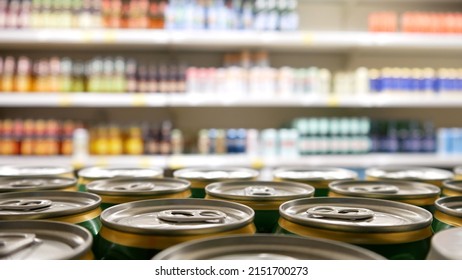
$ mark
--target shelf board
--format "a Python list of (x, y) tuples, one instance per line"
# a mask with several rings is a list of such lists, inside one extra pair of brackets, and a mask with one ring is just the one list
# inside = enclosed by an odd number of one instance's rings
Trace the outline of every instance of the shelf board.
[(96, 165), (100, 166), (117, 165), (144, 167), (158, 167), (176, 169), (188, 167), (203, 166), (244, 166), (256, 168), (272, 168), (280, 166), (293, 166), (297, 165), (318, 166), (350, 167), (363, 168), (372, 166), (389, 165), (412, 165), (442, 167), (451, 168), (457, 166), (462, 165), (462, 155), (422, 154), (365, 154), (363, 155), (323, 155), (301, 156), (291, 158), (279, 157), (263, 157), (247, 155), (181, 155), (163, 156), (159, 155), (147, 156), (90, 156), (83, 160), (77, 160), (67, 156), (52, 156), (48, 157), (38, 156), (0, 156), (0, 164), (8, 164), (51, 165), (55, 164), (60, 165), (73, 165), (77, 167), (90, 166)]
[(242, 31), (182, 31), (127, 29), (39, 29), (11, 30), (0, 30), (0, 48), (17, 48), (36, 49), (45, 48), (56, 45), (80, 48), (100, 46), (113, 48), (122, 47), (130, 47), (198, 50), (205, 51), (215, 51), (245, 48), (263, 48), (271, 50), (306, 51), (327, 51), (348, 52), (357, 50), (424, 51), (462, 51), (462, 36), (458, 34), (420, 34), (398, 33), (379, 33), (340, 31), (304, 31), (286, 32)]
[(395, 94), (369, 94), (343, 95), (324, 95), (314, 94), (283, 96), (266, 96), (226, 95), (226, 98), (218, 94), (190, 94), (182, 93), (162, 94), (158, 93), (146, 94), (100, 93), (0, 93), (0, 107), (109, 107), (282, 107), (327, 107), (394, 108), (404, 107), (425, 108), (457, 108), (462, 107), (462, 94), (409, 94), (405, 95)]

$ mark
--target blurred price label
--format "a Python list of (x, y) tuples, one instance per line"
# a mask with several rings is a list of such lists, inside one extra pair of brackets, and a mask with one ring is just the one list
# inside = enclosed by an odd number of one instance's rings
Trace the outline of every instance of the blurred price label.
[(139, 166), (142, 168), (150, 168), (151, 166), (151, 162), (149, 158), (144, 157), (140, 157), (139, 162)]
[(108, 159), (105, 157), (98, 157), (96, 160), (95, 165), (98, 166), (108, 166)]
[(147, 106), (147, 99), (145, 95), (143, 94), (135, 94), (133, 97), (132, 102), (132, 106), (138, 107)]
[(64, 94), (60, 94), (58, 98), (58, 106), (61, 107), (69, 107), (72, 103), (72, 99), (70, 95)]
[(327, 105), (330, 107), (338, 107), (340, 102), (339, 101), (338, 97), (334, 96), (329, 96), (328, 100), (327, 101)]
[(312, 45), (314, 40), (313, 35), (312, 33), (304, 33), (302, 37), (303, 44), (308, 45)]
[(169, 169), (175, 170), (179, 169), (184, 168), (184, 160), (183, 160), (179, 157), (171, 157), (167, 165)]
[(256, 159), (252, 159), (251, 162), (251, 168), (258, 169), (262, 169), (264, 166), (264, 161), (262, 159), (258, 158)]
[(103, 41), (106, 43), (115, 43), (116, 41), (116, 32), (112, 30), (107, 30), (109, 31), (105, 31), (103, 35)]
[(93, 41), (95, 36), (94, 32), (93, 32), (89, 30), (83, 30), (82, 33), (82, 42), (87, 43), (88, 43)]

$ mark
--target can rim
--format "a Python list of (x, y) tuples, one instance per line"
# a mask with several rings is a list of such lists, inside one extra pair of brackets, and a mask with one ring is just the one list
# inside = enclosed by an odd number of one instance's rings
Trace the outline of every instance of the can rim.
[[(41, 166), (35, 165), (0, 165), (0, 177), (15, 177), (42, 176), (55, 176), (73, 172), (74, 170), (75, 169), (71, 166), (63, 165), (45, 165)], [(58, 169), (63, 169), (64, 171), (62, 172), (50, 174), (35, 174), (37, 173), (29, 174), (2, 174), (2, 170), (5, 169), (22, 169), (20, 168), (34, 169), (32, 168), (42, 169), (46, 168), (53, 169), (51, 168)]]
[[(345, 180), (350, 180), (358, 178), (358, 174), (354, 171), (349, 169), (344, 168), (328, 167), (324, 167), (302, 166), (293, 166), (291, 167), (283, 167), (274, 169), (272, 173), (274, 178), (284, 180), (299, 181), (303, 181), (307, 182), (312, 181), (324, 181)], [(337, 178), (315, 177), (298, 177), (296, 178), (278, 175), (277, 173), (288, 172), (291, 171), (316, 171), (337, 172), (341, 172), (346, 174), (350, 177), (341, 178), (341, 179)]]
[[(328, 197), (316, 197), (318, 198), (299, 199), (286, 202), (281, 205), (279, 209), (280, 216), (284, 219), (299, 225), (324, 229), (347, 232), (370, 233), (403, 232), (411, 231), (425, 228), (431, 224), (433, 217), (430, 212), (420, 207), (400, 202), (380, 199), (366, 198), (352, 198), (348, 197), (344, 198)], [(366, 208), (366, 210), (380, 209), (382, 212), (385, 207), (390, 207), (396, 210), (405, 210), (416, 214), (422, 218), (422, 220), (418, 222), (401, 225), (374, 225), (364, 226), (357, 224), (339, 224), (320, 222), (320, 219), (308, 218), (302, 218), (286, 213), (287, 209), (294, 206), (301, 206), (304, 205), (311, 206), (320, 205), (347, 205), (345, 207), (357, 207)]]
[(8, 232), (8, 229), (17, 230), (33, 231), (35, 232), (38, 230), (51, 231), (53, 228), (53, 231), (59, 231), (66, 234), (61, 235), (58, 240), (62, 241), (66, 239), (62, 237), (72, 233), (80, 237), (84, 241), (79, 246), (73, 247), (73, 253), (65, 254), (59, 258), (52, 258), (56, 260), (60, 259), (61, 260), (78, 259), (86, 255), (91, 249), (93, 238), (89, 230), (83, 227), (69, 223), (53, 221), (36, 220), (18, 221), (0, 221), (0, 228), (2, 228), (2, 232)]
[[(314, 195), (315, 189), (314, 187), (307, 184), (292, 182), (259, 181), (234, 181), (218, 182), (212, 183), (206, 186), (205, 189), (206, 194), (216, 198), (220, 198), (236, 200), (261, 201), (284, 201), (293, 200), (293, 199), (310, 197)], [(237, 187), (242, 185), (243, 189), (247, 186), (252, 185), (256, 186), (257, 185), (263, 186), (276, 187), (281, 189), (288, 188), (297, 188), (302, 189), (308, 191), (305, 193), (286, 195), (262, 196), (254, 196), (246, 195), (232, 194), (221, 192), (219, 190), (223, 191), (223, 189)]]
[(435, 234), (431, 241), (431, 248), (429, 253), (427, 259), (438, 260), (459, 260), (462, 258), (460, 241), (455, 243), (453, 239), (460, 240), (462, 228), (456, 227), (441, 231)]
[[(447, 189), (459, 192), (462, 192), (462, 180), (447, 180), (443, 182), (443, 189)], [(461, 185), (456, 185), (459, 184)]]
[(452, 196), (448, 197), (444, 197), (440, 198), (435, 201), (435, 206), (437, 210), (445, 214), (456, 217), (462, 218), (462, 211), (458, 211), (447, 206), (446, 204), (451, 203), (456, 203), (458, 202), (462, 207), (462, 196)]
[[(450, 171), (442, 169), (422, 166), (410, 166), (402, 165), (404, 166), (396, 165), (390, 166), (379, 166), (368, 168), (365, 171), (366, 176), (374, 178), (382, 179), (387, 180), (406, 180), (423, 181), (436, 180), (438, 181), (452, 179), (455, 174)], [(386, 173), (393, 171), (397, 171), (414, 170), (431, 171), (437, 172), (441, 175), (440, 177), (426, 178), (415, 177), (411, 176), (407, 176), (399, 178), (391, 178), (385, 175), (381, 176), (374, 175), (373, 173), (378, 171), (382, 171)]]
[(142, 177), (152, 178), (160, 176), (163, 176), (164, 170), (161, 168), (141, 168), (126, 166), (110, 166), (106, 167), (98, 166), (87, 167), (82, 169), (77, 172), (78, 177), (81, 178), (91, 180), (103, 179), (124, 178), (133, 178), (134, 176), (116, 175), (117, 176), (100, 176), (92, 175), (91, 173), (94, 169), (100, 172), (104, 172), (112, 170), (142, 170), (149, 171), (153, 172), (153, 175), (146, 176), (135, 176), (135, 178), (144, 178)]
[(7, 199), (12, 199), (25, 198), (32, 198), (43, 197), (48, 199), (52, 199), (54, 197), (65, 197), (71, 199), (76, 199), (83, 198), (91, 200), (93, 203), (86, 205), (69, 209), (59, 211), (49, 212), (31, 212), (14, 214), (10, 214), (2, 215), (0, 212), (0, 220), (13, 220), (18, 219), (22, 220), (29, 219), (43, 219), (50, 218), (63, 217), (83, 213), (99, 208), (101, 203), (101, 199), (98, 195), (90, 193), (74, 191), (65, 191), (67, 192), (59, 191), (38, 191), (34, 192), (14, 192), (4, 193), (0, 194), (0, 200)]
[[(399, 180), (381, 180), (377, 181), (359, 180), (347, 180), (345, 181), (334, 181), (329, 184), (329, 191), (332, 191), (334, 193), (355, 197), (373, 198), (380, 199), (414, 199), (438, 197), (441, 192), (440, 188), (434, 185), (422, 182), (415, 182)], [(411, 193), (407, 194), (391, 193), (378, 193), (356, 192), (341, 188), (349, 185), (353, 186), (357, 186), (380, 185), (390, 185), (394, 186), (398, 185), (397, 188), (411, 186), (421, 188), (429, 191), (429, 193)]]
[[(179, 169), (173, 172), (173, 177), (176, 178), (187, 180), (192, 182), (196, 181), (209, 182), (215, 182), (231, 180), (240, 180), (253, 179), (259, 177), (259, 171), (255, 169), (250, 168), (238, 167), (225, 167), (221, 168), (213, 167), (194, 167), (188, 168)], [(191, 177), (185, 176), (185, 173), (196, 172), (213, 172), (215, 171), (234, 172), (238, 172), (240, 171), (248, 173), (248, 176), (236, 178), (231, 178), (227, 177), (225, 178), (221, 177), (215, 178)]]
[[(248, 235), (241, 234), (237, 235), (220, 237), (215, 237), (190, 241), (175, 245), (164, 250), (153, 257), (152, 260), (195, 259), (213, 259), (227, 253), (241, 254), (253, 252), (258, 253), (264, 253), (259, 249), (263, 249), (266, 254), (273, 252), (279, 255), (289, 257), (299, 255), (303, 255), (307, 256), (319, 254), (321, 252), (325, 252), (326, 248), (329, 249), (330, 254), (323, 254), (328, 260), (331, 255), (343, 250), (343, 253), (348, 254), (353, 259), (364, 259), (386, 260), (383, 256), (361, 247), (343, 242), (312, 237), (305, 237), (290, 235), (282, 235), (262, 234)], [(303, 258), (295, 258), (298, 259), (325, 259), (319, 257)], [(193, 251), (197, 257), (189, 257)], [(238, 250), (243, 249), (245, 245), (244, 253)], [(207, 248), (213, 248), (213, 250), (207, 250)], [(309, 246), (310, 250), (306, 250)]]
[[(223, 232), (241, 228), (249, 224), (253, 223), (255, 213), (253, 209), (243, 204), (220, 200), (189, 199), (152, 199), (132, 202), (116, 205), (106, 209), (101, 213), (100, 218), (103, 225), (111, 229), (119, 231), (147, 235), (162, 235), (166, 236), (170, 235), (175, 236), (181, 235), (182, 236), (213, 233)], [(208, 210), (212, 209), (214, 210), (218, 207), (226, 207), (243, 212), (247, 217), (234, 223), (222, 224), (215, 227), (200, 228), (196, 229), (175, 230), (171, 228), (145, 228), (123, 225), (117, 223), (109, 220), (109, 217), (124, 210), (128, 209), (156, 207), (160, 211), (173, 207), (191, 208), (191, 206), (196, 207), (201, 207)]]
[[(0, 193), (5, 192), (15, 191), (32, 190), (36, 189), (39, 190), (57, 190), (68, 187), (75, 186), (76, 186), (77, 182), (77, 178), (72, 178), (56, 176), (29, 176), (25, 178), (21, 178), (18, 176), (14, 176), (10, 177), (0, 177)], [(22, 179), (33, 180), (53, 180), (57, 179), (65, 181), (70, 181), (68, 182), (57, 185), (50, 187), (36, 187), (17, 189), (6, 188), (2, 188), (2, 184), (5, 182), (6, 183), (10, 181), (19, 180), (24, 180)]]
[(462, 173), (462, 165), (460, 166), (458, 166), (454, 167), (454, 173), (458, 175), (461, 175)]
[[(100, 195), (129, 196), (148, 196), (170, 194), (178, 193), (183, 192), (189, 189), (191, 184), (190, 182), (185, 180), (173, 178), (156, 178), (138, 177), (133, 178), (115, 178), (111, 179), (97, 180), (93, 181), (86, 185), (87, 192), (88, 192)], [(178, 184), (179, 187), (174, 189), (157, 190), (145, 191), (121, 191), (100, 189), (96, 189), (96, 187), (101, 185), (115, 183), (120, 183), (127, 182), (125, 183), (135, 182), (154, 182), (172, 184)]]

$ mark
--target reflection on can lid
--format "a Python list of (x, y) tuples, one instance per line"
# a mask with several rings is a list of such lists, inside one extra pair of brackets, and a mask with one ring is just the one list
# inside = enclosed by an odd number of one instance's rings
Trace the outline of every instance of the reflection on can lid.
[(0, 260), (51, 260), (74, 259), (79, 259), (91, 251), (92, 237), (89, 231), (82, 227), (66, 223), (47, 221), (0, 221), (0, 227), (2, 230), (0, 234)]
[(158, 177), (162, 177), (163, 173), (163, 170), (159, 168), (144, 168), (122, 167), (92, 167), (83, 169), (78, 172), (78, 176), (83, 178), (90, 179), (107, 179), (119, 177), (152, 177), (150, 178)]
[(294, 260), (298, 259), (303, 260), (363, 260), (376, 259), (383, 260), (383, 257), (360, 247), (341, 242), (315, 238), (281, 235), (260, 235), (238, 235), (232, 236), (211, 238), (186, 242), (169, 248), (156, 255), (153, 259), (156, 260)]
[(99, 180), (89, 183), (86, 187), (88, 192), (95, 193), (101, 195), (124, 195), (128, 196), (133, 195), (156, 195), (171, 194), (185, 191), (189, 188), (190, 184), (188, 181), (179, 179), (163, 178), (116, 178), (118, 179)]
[(437, 210), (448, 215), (462, 218), (462, 196), (453, 196), (451, 197), (444, 197), (439, 199), (435, 201), (435, 206)]
[(101, 214), (101, 220), (104, 226), (118, 230), (129, 232), (147, 234), (176, 235), (187, 235), (213, 233), (232, 230), (240, 228), (253, 222), (254, 212), (251, 208), (241, 204), (224, 201), (196, 199), (158, 199), (156, 200), (146, 200), (121, 204), (107, 209)]
[(246, 168), (233, 168), (230, 167), (226, 168), (193, 168), (181, 169), (174, 172), (174, 177), (188, 180), (213, 181), (227, 180), (252, 179), (256, 178), (260, 174), (257, 170)]
[(455, 228), (449, 229), (436, 233), (431, 240), (431, 248), (429, 253), (427, 257), (428, 260), (462, 260), (462, 228), (459, 227)]
[(419, 207), (398, 202), (384, 200), (364, 198), (338, 198), (327, 197), (323, 198), (318, 198), (300, 199), (287, 202), (281, 205), (280, 212), (281, 217), (292, 222), (307, 226), (319, 228), (352, 232), (372, 233), (373, 232), (400, 232), (421, 229), (429, 226), (432, 220), (432, 214), (426, 210)]
[(59, 177), (55, 176), (51, 177), (39, 176), (29, 176), (24, 178), (18, 177), (4, 177), (0, 178), (0, 192), (9, 192), (29, 190), (57, 190), (68, 187), (76, 185), (77, 181), (76, 179), (72, 178)]
[(353, 180), (349, 181), (343, 181), (333, 182), (329, 184), (329, 190), (342, 195), (349, 196), (383, 199), (411, 199), (437, 197), (440, 193), (440, 188), (430, 184), (417, 182), (401, 181), (390, 180), (390, 181), (382, 180), (384, 181), (356, 181)]
[(273, 171), (273, 176), (278, 179), (297, 180), (311, 180), (315, 181), (334, 180), (342, 180), (355, 179), (358, 177), (357, 173), (351, 170), (339, 168), (321, 167), (293, 167), (289, 168), (280, 168)]
[(289, 182), (258, 181), (230, 181), (228, 182), (224, 182), (212, 183), (205, 188), (206, 193), (214, 197), (229, 199), (242, 200), (263, 201), (282, 200), (286, 201), (299, 198), (305, 198), (313, 196), (315, 188), (305, 184)]
[(99, 207), (101, 201), (100, 197), (94, 194), (79, 192), (45, 191), (39, 191), (35, 192), (13, 192), (0, 194), (0, 220), (20, 220), (41, 219), (45, 219), (65, 216), (83, 213), (95, 209)]
[(366, 176), (383, 179), (389, 179), (412, 180), (445, 180), (453, 178), (453, 173), (449, 171), (441, 169), (423, 167), (407, 166), (388, 166), (386, 167), (380, 167), (370, 168), (366, 170)]
[(21, 177), (30, 176), (55, 176), (73, 172), (73, 168), (69, 166), (0, 166), (0, 176), (23, 176)]

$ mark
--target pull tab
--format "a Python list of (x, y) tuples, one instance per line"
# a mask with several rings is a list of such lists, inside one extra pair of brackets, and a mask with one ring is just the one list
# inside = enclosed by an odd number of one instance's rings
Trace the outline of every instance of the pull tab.
[(35, 234), (23, 233), (0, 233), (0, 257), (4, 257), (12, 254), (16, 252), (32, 245), (38, 244), (42, 242), (40, 239), (37, 239)]
[(9, 183), (10, 186), (17, 188), (21, 188), (36, 187), (42, 186), (44, 183), (44, 181), (42, 180), (24, 179), (23, 180), (19, 180), (14, 182)]
[(213, 210), (186, 210), (180, 209), (182, 210), (167, 210), (163, 211), (158, 214), (158, 218), (164, 221), (170, 222), (181, 223), (192, 223), (196, 222), (213, 223), (223, 223), (227, 215), (221, 211)]
[(5, 201), (0, 204), (0, 210), (8, 210), (25, 211), (29, 211), (36, 210), (44, 208), (49, 207), (51, 206), (52, 202), (51, 200), (11, 200), (9, 201)]
[(275, 194), (275, 189), (271, 187), (263, 186), (253, 186), (245, 188), (245, 194), (249, 196), (271, 196)]
[(155, 184), (147, 182), (142, 182), (138, 183), (132, 183), (123, 185), (119, 185), (114, 187), (115, 190), (128, 191), (147, 191), (152, 190), (155, 188)]
[(399, 188), (397, 186), (391, 185), (372, 185), (368, 186), (359, 186), (349, 187), (348, 190), (353, 192), (370, 193), (375, 193), (394, 194), (399, 192)]
[(317, 206), (307, 210), (307, 213), (314, 218), (331, 218), (347, 220), (356, 220), (372, 218), (374, 216), (374, 212), (371, 210), (363, 208), (349, 208), (345, 207), (325, 206)]

